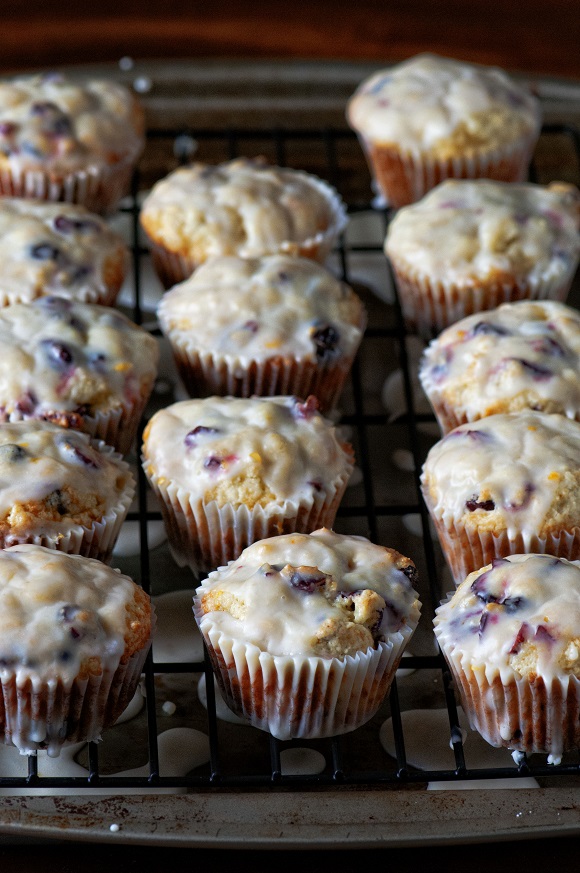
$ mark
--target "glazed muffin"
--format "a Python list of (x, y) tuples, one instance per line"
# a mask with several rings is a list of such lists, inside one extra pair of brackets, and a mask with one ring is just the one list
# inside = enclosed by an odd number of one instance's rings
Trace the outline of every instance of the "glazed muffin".
[(158, 348), (155, 338), (120, 313), (109, 308), (71, 301), (61, 297), (41, 297), (30, 304), (15, 304), (0, 310), (0, 423), (40, 418), (64, 427), (84, 431), (114, 447), (123, 454), (129, 451), (155, 379)]
[(97, 213), (109, 213), (129, 190), (132, 171), (144, 145), (144, 114), (134, 96), (120, 84), (107, 80), (74, 81), (57, 72), (42, 75), (24, 76), (0, 82), (0, 193), (4, 195), (78, 203)]
[(0, 198), (0, 306), (16, 303), (27, 303), (43, 295), (56, 295), (85, 302), (110, 306), (114, 304), (127, 272), (129, 259), (127, 246), (119, 235), (110, 229), (104, 220), (80, 206), (56, 204), (18, 198)]
[(31, 754), (44, 748), (50, 756), (58, 756), (64, 744), (99, 740), (102, 731), (117, 720), (134, 695), (149, 648), (153, 621), (149, 596), (128, 577), (97, 560), (58, 552), (35, 545), (17, 545), (0, 552), (0, 740), (19, 749), (22, 754)]
[(507, 182), (524, 182), (539, 133), (541, 120), (538, 100), (498, 68), (476, 66), (430, 54), (421, 54), (386, 70), (378, 71), (361, 84), (349, 102), (347, 110), (347, 122), (357, 132), (379, 192), (390, 206), (397, 208), (419, 200), (429, 190), (447, 178), (489, 178)]
[(157, 183), (142, 203), (141, 222), (149, 240), (154, 267), (166, 288), (189, 277), (198, 266), (213, 255), (234, 255), (253, 258), (274, 254), (289, 254), (312, 258), (323, 263), (346, 224), (345, 208), (336, 191), (314, 175), (288, 168), (272, 166), (263, 159), (238, 159), (217, 165), (197, 163), (179, 168)]
[(543, 555), (515, 555), (482, 568), (469, 575), (451, 598), (436, 611), (435, 634), (452, 673), (470, 724), (492, 745), (529, 753), (538, 752), (549, 753), (549, 763), (559, 763), (563, 752), (579, 748), (580, 737), (580, 564)]
[(135, 482), (128, 466), (119, 455), (103, 443), (92, 440), (87, 434), (63, 429), (57, 425), (42, 421), (25, 421), (0, 425), (0, 549), (22, 543), (32, 543), (61, 551), (108, 561), (135, 492)]
[(580, 258), (580, 191), (571, 185), (556, 182), (546, 187), (530, 184), (515, 184), (479, 180), (444, 182), (417, 203), (400, 210), (390, 225), (385, 243), (385, 251), (391, 262), (407, 327), (428, 338), (467, 315), (496, 307), (502, 303), (523, 299), (552, 299), (565, 301)]
[(216, 394), (241, 396), (293, 394), (304, 398), (314, 393), (325, 410), (332, 408), (338, 399), (363, 335), (366, 320), (364, 307), (356, 294), (320, 265), (308, 259), (282, 255), (272, 255), (261, 258), (243, 258), (236, 256), (217, 256), (209, 259), (188, 279), (164, 295), (158, 308), (158, 316), (162, 331), (170, 341), (178, 369), (189, 394), (194, 397)]
[(412, 561), (391, 548), (383, 548), (361, 537), (340, 535), (324, 528), (309, 534), (293, 534), (274, 537), (249, 545), (237, 560), (211, 574), (196, 591), (194, 611), (225, 701), (236, 714), (280, 739), (325, 737), (350, 732), (374, 716), (391, 684), (403, 652), (419, 620), (420, 604), (413, 586), (418, 575)]
[(295, 531), (308, 532), (322, 526), (331, 526), (353, 467), (353, 448), (339, 440), (334, 428), (317, 410), (316, 400), (312, 397), (303, 402), (294, 397), (252, 398), (211, 397), (178, 402), (157, 412), (144, 430), (143, 464), (146, 475), (160, 501), (169, 541), (175, 560), (181, 565), (187, 564), (197, 574), (206, 573), (235, 558), (250, 543), (268, 536)]
[(546, 553), (571, 560), (580, 559), (580, 422), (531, 410), (523, 410), (517, 413), (500, 414), (458, 427), (431, 448), (423, 467), (421, 481), (424, 498), (437, 531), (442, 548), (457, 585), (469, 573), (498, 558), (525, 552)]
[(420, 365), (419, 378), (444, 433), (465, 422), (471, 422), (496, 413), (513, 412), (528, 408), (550, 413), (559, 413), (573, 419), (580, 419), (580, 312), (555, 301), (528, 302), (522, 301), (503, 305), (494, 310), (465, 318), (448, 328), (426, 348)]

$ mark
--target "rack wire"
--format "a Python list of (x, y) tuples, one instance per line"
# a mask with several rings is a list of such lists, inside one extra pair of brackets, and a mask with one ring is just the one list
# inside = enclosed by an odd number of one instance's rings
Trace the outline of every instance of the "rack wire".
[[(381, 245), (391, 215), (369, 201), (370, 181), (365, 173), (362, 187), (354, 182), (352, 157), (358, 149), (353, 133), (343, 130), (154, 130), (149, 131), (149, 144), (165, 152), (166, 165), (187, 161), (195, 148), (209, 153), (214, 162), (243, 154), (250, 156), (266, 152), (273, 162), (318, 172), (343, 194), (353, 219), (368, 216), (379, 223), (380, 233), (371, 241), (342, 236), (335, 254), (334, 268), (341, 278), (363, 291), (370, 313), (369, 325), (347, 390), (340, 426), (351, 428), (362, 483), (348, 492), (337, 518), (337, 530), (366, 534), (373, 541), (400, 547), (388, 537), (405, 531), (404, 520), (413, 517), (419, 521), (421, 536), (416, 536), (412, 557), (421, 568), (424, 638), (418, 648), (426, 650), (406, 658), (403, 665), (414, 672), (413, 677), (394, 682), (388, 698), (373, 721), (351, 734), (326, 740), (281, 742), (254, 728), (225, 725), (217, 716), (213, 677), (207, 654), (203, 662), (164, 663), (148, 658), (145, 670), (146, 709), (142, 719), (144, 732), (143, 751), (150, 763), (147, 776), (120, 776), (103, 771), (101, 747), (90, 742), (86, 759), (87, 777), (39, 776), (36, 755), (28, 756), (28, 773), (21, 777), (0, 775), (0, 788), (38, 788), (73, 789), (80, 794), (91, 788), (130, 789), (240, 790), (279, 789), (321, 790), (330, 787), (375, 786), (385, 789), (439, 782), (533, 776), (543, 785), (552, 785), (563, 777), (578, 779), (580, 768), (579, 753), (568, 753), (559, 765), (548, 764), (544, 755), (520, 756), (513, 766), (470, 767), (464, 749), (458, 709), (449, 672), (426, 625), (444, 593), (441, 575), (442, 557), (431, 535), (428, 516), (419, 491), (419, 473), (433, 432), (428, 429), (435, 419), (417, 409), (413, 362), (396, 291)], [(180, 777), (167, 775), (160, 766), (158, 738), (160, 732), (157, 678), (176, 673), (191, 678), (192, 701), (209, 737), (210, 762)], [(424, 688), (434, 686), (447, 716), (446, 740), (453, 748), (453, 766), (419, 770), (409, 762), (403, 712), (426, 698)], [(149, 506), (146, 479), (138, 466), (138, 510), (128, 517), (139, 525), (140, 545), (138, 580), (148, 592), (158, 593), (158, 580), (151, 566), (148, 523), (162, 519), (160, 513)], [(130, 219), (134, 270), (133, 319), (143, 323), (142, 264), (148, 254), (139, 237), (138, 214), (143, 177), (136, 173), (130, 200), (122, 209)], [(286, 747), (313, 747), (323, 754), (326, 764), (322, 772), (311, 775), (285, 774), (280, 757)], [(375, 256), (384, 285), (394, 295), (390, 304), (357, 281), (353, 258)], [(382, 384), (385, 375), (398, 371), (404, 399), (404, 412), (394, 420), (380, 402), (375, 368)], [(572, 170), (580, 178), (580, 131), (569, 125), (548, 125), (541, 135), (549, 151), (551, 136), (567, 139), (576, 165)], [(413, 459), (408, 471), (389, 469), (388, 450), (401, 445)], [(379, 741), (380, 727), (390, 716), (396, 756), (387, 755)], [(196, 701), (195, 683), (200, 673), (206, 676), (207, 710)], [(367, 380), (369, 365), (375, 382), (370, 390)], [(532, 178), (538, 178), (537, 168), (532, 169)]]

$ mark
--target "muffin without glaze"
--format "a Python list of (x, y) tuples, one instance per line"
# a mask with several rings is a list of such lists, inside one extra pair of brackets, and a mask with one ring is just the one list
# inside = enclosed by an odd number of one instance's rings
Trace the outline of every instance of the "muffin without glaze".
[(559, 413), (580, 420), (580, 312), (555, 301), (520, 302), (503, 305), (486, 313), (472, 315), (449, 327), (426, 348), (420, 367), (420, 381), (444, 433), (460, 424), (498, 413), (517, 411), (528, 408), (550, 413)]
[(337, 401), (362, 337), (366, 320), (364, 308), (357, 295), (324, 268), (311, 260), (283, 255), (272, 255), (260, 259), (231, 256), (213, 257), (203, 264), (190, 278), (164, 295), (157, 311), (163, 333), (170, 339), (178, 369), (190, 395), (196, 397), (214, 394), (239, 396), (292, 394), (303, 397), (315, 394), (324, 410), (330, 409)]
[(517, 84), (498, 68), (473, 66), (459, 61), (423, 53), (389, 69), (377, 72), (361, 84), (347, 105), (347, 121), (358, 134), (379, 190), (390, 205), (397, 208), (416, 201), (437, 184), (447, 178), (489, 178), (510, 182), (524, 181), (540, 128), (539, 103), (527, 89)]
[(19, 302), (26, 303), (45, 295), (57, 295), (85, 302), (112, 306), (125, 278), (128, 266), (128, 249), (121, 237), (110, 229), (105, 221), (82, 207), (63, 204), (56, 204), (17, 198), (0, 198), (0, 306)]
[(59, 297), (42, 297), (30, 304), (15, 304), (0, 310), (0, 343), (3, 353), (0, 359), (0, 422), (39, 419), (52, 421), (62, 426), (87, 432), (126, 453), (131, 445), (144, 407), (151, 392), (156, 374), (158, 347), (155, 339), (120, 313), (109, 308), (75, 302)]
[(84, 83), (75, 82), (58, 73), (26, 76), (0, 82), (0, 193), (13, 196), (79, 203), (96, 212), (110, 212), (128, 191), (133, 167), (144, 145), (144, 114), (134, 96), (123, 86), (112, 81), (90, 80)]
[(280, 739), (331, 736), (353, 730), (373, 717), (390, 686), (404, 649), (418, 622), (420, 605), (413, 587), (417, 575), (414, 563), (394, 550), (376, 545), (361, 537), (339, 535), (323, 528), (312, 533), (273, 537), (250, 545), (235, 561), (211, 574), (197, 590), (193, 608), (226, 702), (236, 713)]
[(208, 572), (236, 557), (251, 542), (271, 535), (296, 531), (308, 532), (321, 526), (331, 526), (353, 466), (353, 454), (350, 446), (339, 441), (333, 425), (318, 413), (314, 397), (304, 402), (295, 397), (255, 398), (246, 399), (212, 397), (179, 402), (157, 412), (144, 431), (143, 464), (148, 480), (159, 498), (173, 555), (179, 564), (188, 564), (194, 573)]
[(470, 573), (498, 557), (525, 552), (547, 553), (572, 560), (580, 558), (580, 422), (569, 420), (561, 416), (523, 410), (517, 413), (495, 415), (457, 428), (432, 447), (423, 467), (421, 482), (424, 498), (438, 533), (443, 550), (457, 585)]
[(580, 561), (571, 562), (543, 555), (513, 555), (471, 573), (448, 601), (436, 610), (435, 634), (451, 670), (471, 725), (491, 744), (521, 751), (550, 753), (552, 762), (558, 763), (562, 753), (580, 746)]
[(494, 308), (501, 303), (522, 299), (566, 299), (580, 256), (580, 192), (572, 185), (557, 182), (546, 187), (530, 184), (515, 185), (478, 179), (478, 181), (445, 181), (417, 203), (400, 210), (390, 225), (384, 249), (392, 263), (407, 326), (428, 338), (468, 314)]
[(39, 420), (0, 425), (0, 548), (22, 543), (32, 543), (105, 561), (109, 559), (135, 491), (135, 482), (128, 466), (111, 448), (90, 439), (87, 434), (63, 430), (60, 426)]
[(236, 255), (253, 258), (280, 253), (308, 257), (323, 262), (346, 224), (345, 208), (336, 191), (317, 177), (297, 170), (269, 165), (264, 159), (238, 159), (218, 165), (195, 164), (179, 168), (157, 183), (142, 204), (141, 223), (150, 241), (154, 266), (163, 284), (168, 287), (189, 277), (199, 265), (213, 255)]
[(96, 560), (57, 552), (34, 545), (20, 545), (0, 551), (0, 737), (7, 744), (14, 744), (25, 755), (45, 748), (50, 756), (58, 756), (63, 744), (99, 739), (102, 730), (115, 722), (134, 695), (150, 644), (152, 614), (149, 596), (128, 577)]

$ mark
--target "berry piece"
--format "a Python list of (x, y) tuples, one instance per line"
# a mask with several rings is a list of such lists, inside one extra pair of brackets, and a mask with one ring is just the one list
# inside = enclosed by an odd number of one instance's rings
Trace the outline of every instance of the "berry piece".
[(64, 234), (72, 233), (76, 231), (84, 232), (95, 231), (99, 231), (99, 226), (95, 221), (84, 219), (75, 219), (62, 214), (55, 217), (53, 222), (55, 229)]
[(465, 505), (468, 511), (473, 512), (479, 509), (486, 511), (493, 511), (495, 508), (495, 504), (493, 500), (477, 501), (477, 495), (474, 495), (472, 498), (466, 501)]
[(471, 330), (469, 334), (472, 337), (482, 335), (486, 335), (505, 336), (510, 335), (510, 331), (498, 325), (495, 325), (486, 321), (478, 321)]
[(521, 358), (510, 358), (506, 360), (514, 361), (520, 364), (520, 366), (529, 372), (534, 381), (545, 381), (553, 376), (553, 372), (544, 367)]
[(304, 566), (295, 568), (288, 565), (280, 572), (285, 576), (292, 587), (309, 594), (319, 591), (325, 588), (326, 583), (331, 577), (314, 567)]
[(18, 462), (24, 460), (28, 455), (25, 449), (18, 445), (11, 443), (0, 445), (0, 462)]
[(60, 370), (68, 370), (74, 363), (74, 357), (69, 347), (63, 343), (52, 339), (41, 340), (40, 346), (42, 347), (48, 362), (53, 369)]
[(296, 419), (300, 419), (309, 420), (316, 414), (319, 408), (319, 403), (317, 399), (314, 395), (309, 395), (306, 401), (302, 402), (296, 398), (293, 411)]
[(33, 245), (30, 249), (30, 256), (36, 260), (50, 260), (57, 261), (61, 255), (60, 249), (48, 242), (43, 242)]
[(199, 436), (208, 435), (219, 433), (219, 430), (216, 428), (199, 425), (186, 434), (184, 441), (186, 447), (191, 448), (197, 444)]
[(331, 356), (336, 351), (340, 338), (339, 332), (332, 325), (327, 325), (314, 330), (311, 335), (315, 346), (316, 355), (319, 359), (323, 360)]
[(67, 459), (93, 469), (100, 469), (101, 465), (100, 461), (96, 455), (91, 454), (89, 449), (86, 447), (81, 448), (69, 439), (64, 439), (60, 441), (60, 449)]

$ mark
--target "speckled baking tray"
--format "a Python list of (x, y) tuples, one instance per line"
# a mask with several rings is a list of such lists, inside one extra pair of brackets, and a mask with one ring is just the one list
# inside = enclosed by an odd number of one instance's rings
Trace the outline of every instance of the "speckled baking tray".
[[(278, 743), (256, 729), (222, 720), (201, 648), (167, 653), (167, 634), (149, 664), (143, 685), (148, 703), (135, 717), (107, 732), (102, 743), (78, 749), (70, 770), (43, 775), (43, 762), (21, 759), (18, 774), (0, 769), (0, 792), (22, 792), (20, 796), (0, 796), (0, 834), (4, 839), (29, 838), (127, 842), (201, 847), (298, 848), (397, 846), (576, 834), (580, 833), (578, 755), (567, 755), (559, 767), (550, 767), (542, 755), (515, 764), (504, 750), (474, 751), (471, 737), (466, 744), (449, 679), (429, 630), (433, 609), (451, 585), (419, 497), (416, 473), (437, 432), (415, 379), (421, 343), (405, 335), (382, 247), (388, 214), (373, 207), (369, 176), (354, 136), (338, 122), (335, 106), (324, 117), (324, 128), (314, 123), (312, 94), (295, 94), (292, 112), (279, 119), (269, 90), (267, 111), (260, 117), (257, 68), (245, 67), (245, 87), (252, 78), (250, 126), (225, 127), (223, 114), (232, 94), (214, 95), (220, 111), (212, 117), (206, 104), (201, 126), (190, 107), (198, 99), (191, 69), (173, 67), (178, 105), (190, 108), (180, 114), (172, 100), (163, 65), (163, 89), (156, 86), (156, 67), (131, 72), (146, 100), (150, 127), (148, 145), (131, 197), (112, 220), (132, 244), (134, 272), (122, 293), (119, 305), (159, 336), (153, 311), (161, 294), (136, 224), (140, 197), (151, 182), (191, 155), (214, 162), (238, 155), (264, 154), (273, 161), (314, 172), (336, 185), (349, 205), (351, 223), (329, 267), (352, 283), (369, 309), (369, 327), (342, 403), (340, 425), (356, 447), (357, 474), (345, 497), (335, 526), (339, 531), (362, 534), (411, 556), (421, 571), (422, 622), (392, 694), (369, 724), (344, 738), (306, 743)], [(113, 563), (148, 587), (163, 608), (174, 591), (183, 591), (182, 608), (196, 582), (188, 571), (175, 567), (164, 541), (158, 508), (141, 476), (139, 495)], [(574, 87), (557, 86), (564, 117), (551, 116), (536, 155), (534, 173), (542, 183), (558, 177), (578, 183), (580, 144), (574, 121)], [(161, 374), (147, 414), (181, 396), (181, 388), (162, 337)], [(207, 756), (187, 758), (186, 738), (196, 732), (208, 738)], [(341, 89), (350, 91), (362, 75), (357, 65), (340, 73)], [(305, 126), (296, 126), (296, 100), (311, 108), (300, 116)], [(159, 737), (176, 737), (171, 758)], [(304, 69), (294, 68), (294, 90), (304, 81)], [(205, 682), (205, 704), (201, 703), (196, 689), (201, 676)], [(318, 80), (327, 89), (331, 70), (327, 65)], [(580, 291), (576, 282), (570, 300), (575, 305)], [(291, 101), (288, 83), (280, 101)], [(243, 95), (239, 78), (235, 98)], [(35, 796), (40, 787), (52, 795)]]

